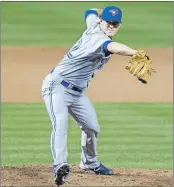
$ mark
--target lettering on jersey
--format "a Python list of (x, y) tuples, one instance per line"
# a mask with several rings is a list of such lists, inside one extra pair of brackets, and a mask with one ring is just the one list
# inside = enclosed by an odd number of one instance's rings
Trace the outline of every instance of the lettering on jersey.
[(80, 38), (77, 42), (70, 50), (67, 54), (67, 55), (70, 60), (73, 56), (72, 53), (80, 48), (82, 42), (82, 38)]
[(117, 14), (118, 14), (118, 9), (113, 9), (109, 11), (112, 15), (113, 16)]
[(92, 28), (90, 28), (86, 31), (86, 35), (88, 35), (92, 33)]
[(95, 32), (96, 27), (98, 27), (98, 24), (95, 24), (95, 25), (88, 29), (87, 28), (86, 35), (93, 34), (94, 30)]
[(51, 75), (53, 73), (55, 68), (54, 68), (50, 71)]

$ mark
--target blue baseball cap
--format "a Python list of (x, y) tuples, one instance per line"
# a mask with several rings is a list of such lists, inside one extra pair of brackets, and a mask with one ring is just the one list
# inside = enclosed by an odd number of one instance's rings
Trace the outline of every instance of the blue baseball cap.
[(116, 21), (120, 23), (122, 23), (122, 12), (120, 8), (113, 6), (108, 6), (106, 7), (105, 7), (102, 13), (102, 17), (101, 15), (102, 20), (107, 21)]

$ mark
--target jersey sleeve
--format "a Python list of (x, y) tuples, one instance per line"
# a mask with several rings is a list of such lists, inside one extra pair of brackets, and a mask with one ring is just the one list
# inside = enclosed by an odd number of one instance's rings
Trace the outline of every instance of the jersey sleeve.
[(90, 9), (86, 11), (85, 14), (85, 19), (87, 27), (88, 28), (92, 26), (94, 24), (100, 21), (100, 19), (99, 19), (97, 11), (93, 9)]
[(112, 52), (108, 51), (107, 47), (109, 43), (114, 42), (112, 40), (108, 40), (104, 42), (103, 45), (103, 49), (107, 57), (108, 56), (111, 54), (114, 54)]

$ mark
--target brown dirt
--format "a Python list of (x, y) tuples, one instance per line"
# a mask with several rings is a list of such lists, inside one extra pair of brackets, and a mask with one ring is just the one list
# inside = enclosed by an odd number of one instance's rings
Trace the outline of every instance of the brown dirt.
[[(88, 91), (88, 94), (92, 101), (125, 102), (172, 102), (173, 89), (173, 70), (172, 61), (173, 63), (172, 49), (146, 49), (153, 62), (153, 67), (158, 71), (152, 77), (147, 85), (143, 85), (125, 70), (125, 64), (130, 57), (114, 56), (101, 72), (97, 74)], [(42, 81), (46, 74), (58, 63), (68, 49), (48, 48), (42, 48), (2, 47), (2, 102), (43, 102), (41, 95), (41, 87)], [(81, 172), (77, 166), (73, 165), (71, 167), (71, 172), (69, 180), (64, 184), (67, 186), (172, 186), (172, 170), (132, 169), (123, 169), (119, 168), (115, 169), (116, 175), (112, 176), (99, 176), (89, 172)], [(12, 167), (2, 167), (2, 182), (3, 186), (53, 186), (52, 170), (50, 165), (28, 165), (30, 166)]]
[[(167, 186), (171, 186), (172, 182), (172, 171), (166, 170), (161, 170), (139, 169), (122, 169), (120, 168), (114, 169), (115, 175), (111, 176), (105, 176), (97, 175), (90, 171), (81, 171), (77, 165), (71, 165), (71, 170), (70, 175), (67, 181), (63, 186), (154, 186), (162, 187)], [(4, 169), (3, 182), (3, 186), (11, 186), (9, 185), (16, 186), (54, 186), (53, 181), (52, 170), (50, 165), (30, 165), (32, 166), (10, 167), (5, 167)]]
[[(143, 101), (152, 102), (171, 102), (173, 97), (172, 89), (173, 87), (173, 70), (172, 61), (173, 63), (172, 49), (147, 49), (149, 55), (153, 61), (153, 66), (157, 71), (157, 73), (153, 75), (151, 79), (147, 85), (142, 84), (134, 77), (125, 70), (125, 64), (129, 58), (117, 55), (113, 56), (110, 62), (106, 64), (103, 70), (99, 72), (92, 82), (88, 90), (88, 94), (92, 101), (122, 102), (130, 101), (145, 102)], [(67, 49), (50, 48), (24, 48), (2, 47), (2, 102), (43, 102), (41, 95), (41, 90), (42, 80), (51, 69), (61, 60)]]

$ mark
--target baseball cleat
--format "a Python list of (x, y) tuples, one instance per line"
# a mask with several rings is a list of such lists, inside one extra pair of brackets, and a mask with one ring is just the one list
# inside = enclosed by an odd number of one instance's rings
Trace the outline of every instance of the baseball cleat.
[(96, 174), (103, 175), (114, 175), (114, 173), (112, 169), (105, 167), (103, 164), (99, 163), (101, 164), (97, 167), (93, 169), (88, 167), (81, 163), (80, 166), (81, 169), (84, 170), (90, 170), (96, 173)]
[(114, 173), (112, 169), (106, 167), (100, 163), (101, 164), (97, 167), (93, 169), (89, 169), (93, 171), (97, 174), (102, 175), (114, 175)]
[(53, 170), (55, 179), (54, 178), (55, 183), (57, 186), (62, 185), (63, 185), (65, 181), (68, 177), (68, 176), (70, 169), (68, 163), (64, 163), (62, 164), (57, 166), (53, 166)]

